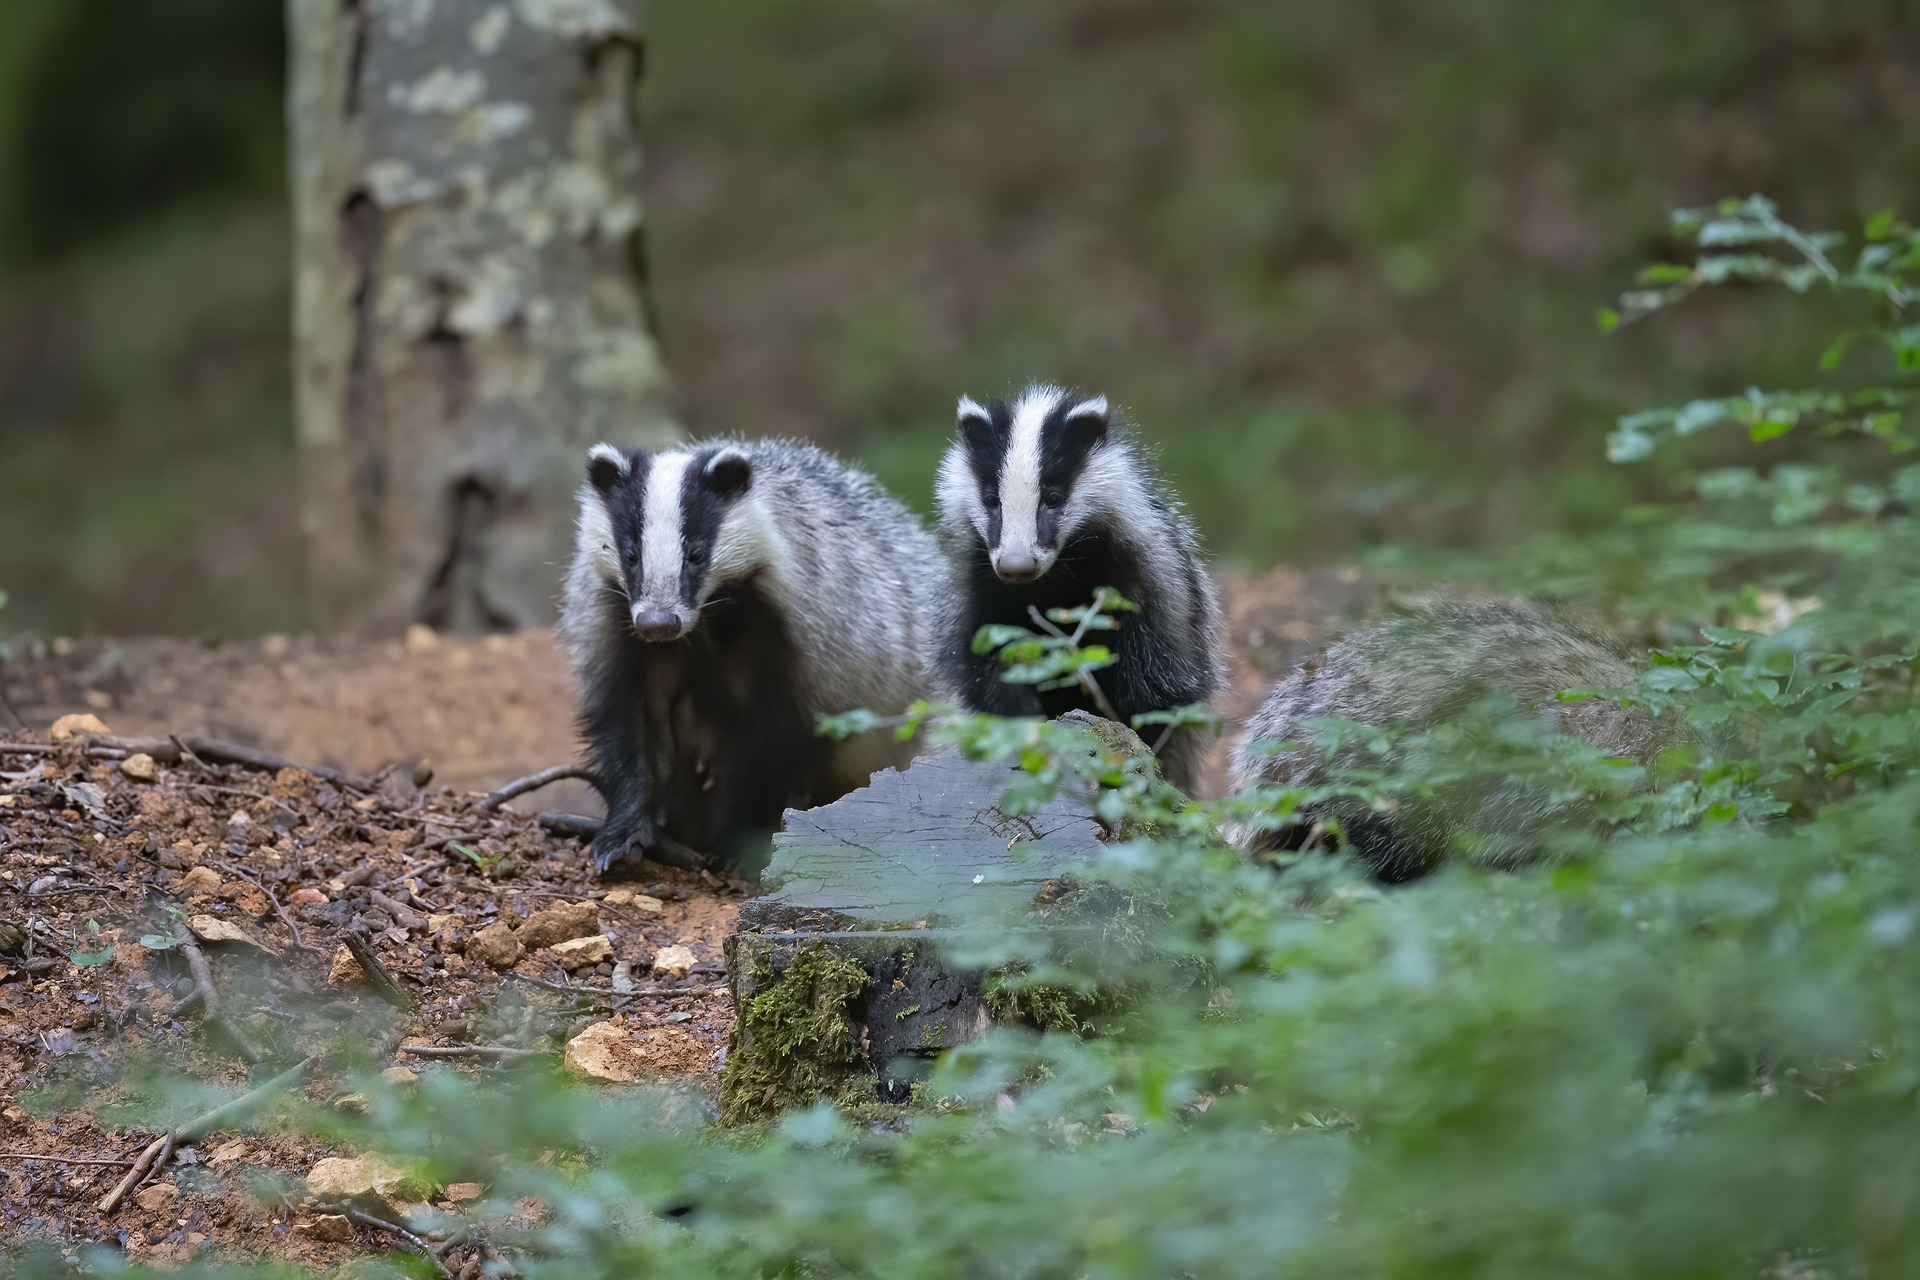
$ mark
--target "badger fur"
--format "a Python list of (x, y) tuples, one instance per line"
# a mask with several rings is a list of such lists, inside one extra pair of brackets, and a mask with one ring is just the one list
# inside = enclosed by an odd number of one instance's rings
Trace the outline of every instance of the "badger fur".
[[(1425, 730), (1456, 718), (1488, 695), (1511, 695), (1520, 711), (1550, 717), (1553, 728), (1645, 765), (1686, 733), (1674, 723), (1600, 697), (1561, 702), (1557, 695), (1572, 688), (1631, 690), (1643, 665), (1626, 642), (1574, 620), (1559, 609), (1528, 601), (1438, 602), (1346, 637), (1281, 679), (1249, 722), (1232, 752), (1231, 787), (1236, 792), (1259, 786), (1306, 787), (1327, 783), (1339, 769), (1363, 762), (1362, 747), (1350, 746), (1328, 756), (1313, 746), (1315, 718), (1343, 719), (1378, 728)], [(1330, 801), (1306, 817), (1339, 822), (1355, 855), (1381, 880), (1398, 881), (1424, 874), (1464, 847), (1481, 864), (1512, 867), (1540, 856), (1543, 837), (1557, 824), (1581, 818), (1573, 803), (1521, 779), (1487, 778), (1407, 800), (1391, 816), (1374, 812), (1359, 801)], [(1229, 827), (1228, 838), (1250, 851), (1300, 846), (1307, 834), (1307, 824), (1272, 832), (1243, 824)]]
[[(1119, 630), (1100, 637), (1117, 657), (1096, 679), (1120, 718), (1208, 701), (1224, 683), (1219, 601), (1190, 522), (1156, 478), (1141, 452), (1114, 423), (1106, 400), (1035, 384), (1010, 401), (958, 401), (958, 437), (942, 461), (937, 486), (939, 525), (956, 574), (957, 597), (940, 650), (944, 681), (965, 709), (998, 714), (1056, 716), (1072, 709), (1100, 710), (1080, 687), (1043, 692), (1003, 681), (999, 655), (973, 653), (972, 638), (981, 625), (1032, 625), (1030, 610), (1088, 605), (1099, 587), (1111, 587), (1140, 606), (1140, 612), (1118, 614)], [(1160, 763), (1168, 780), (1191, 793), (1207, 743), (1201, 731), (1182, 728), (1161, 744)]]
[(598, 868), (647, 855), (663, 861), (733, 863), (762, 849), (785, 809), (823, 804), (866, 782), (873, 769), (903, 762), (909, 748), (882, 730), (837, 743), (816, 735), (816, 715), (862, 709), (896, 715), (928, 693), (928, 619), (943, 567), (935, 542), (914, 517), (866, 475), (805, 444), (718, 441), (651, 454), (598, 444), (590, 452), (587, 481), (580, 490), (575, 554), (565, 584), (560, 630), (579, 684), (581, 731), (609, 813), (593, 847)]

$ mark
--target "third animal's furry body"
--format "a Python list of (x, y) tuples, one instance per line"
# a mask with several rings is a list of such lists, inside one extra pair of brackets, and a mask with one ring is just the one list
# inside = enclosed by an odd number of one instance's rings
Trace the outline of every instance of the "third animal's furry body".
[[(1438, 603), (1352, 634), (1280, 680), (1244, 729), (1234, 750), (1231, 785), (1235, 792), (1262, 785), (1305, 787), (1323, 783), (1357, 758), (1337, 753), (1331, 758), (1313, 745), (1317, 717), (1385, 728), (1427, 729), (1453, 718), (1489, 695), (1510, 695), (1523, 712), (1550, 715), (1556, 728), (1644, 765), (1685, 734), (1683, 729), (1644, 710), (1600, 697), (1560, 702), (1561, 691), (1574, 688), (1632, 690), (1643, 663), (1624, 641), (1544, 605), (1512, 602)], [(1341, 822), (1357, 857), (1385, 879), (1402, 879), (1430, 870), (1454, 852), (1457, 838), (1469, 833), (1477, 840), (1478, 862), (1510, 866), (1538, 855), (1542, 837), (1553, 823), (1584, 817), (1538, 789), (1490, 778), (1483, 784), (1411, 801), (1389, 816), (1354, 801), (1331, 802), (1312, 816)], [(1243, 826), (1229, 833), (1236, 842), (1251, 850), (1275, 848), (1304, 836), (1304, 827), (1276, 833)]]

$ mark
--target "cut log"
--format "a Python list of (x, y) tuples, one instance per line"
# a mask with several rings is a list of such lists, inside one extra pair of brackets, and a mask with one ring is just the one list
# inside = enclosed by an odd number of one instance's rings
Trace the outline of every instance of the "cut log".
[[(745, 904), (726, 952), (737, 1019), (722, 1083), (722, 1111), (729, 1121), (760, 1119), (826, 1097), (842, 1104), (905, 1102), (938, 1053), (977, 1037), (990, 1023), (985, 972), (962, 961), (968, 942), (1041, 928), (1030, 912), (1038, 894), (1097, 855), (1108, 835), (1085, 802), (1059, 795), (1035, 813), (1009, 817), (999, 802), (1023, 777), (1014, 766), (940, 753), (876, 774), (869, 785), (817, 810), (788, 812), (764, 880), (766, 892)], [(1125, 728), (1099, 721), (1096, 739), (1102, 752), (1147, 755), (1147, 748)]]

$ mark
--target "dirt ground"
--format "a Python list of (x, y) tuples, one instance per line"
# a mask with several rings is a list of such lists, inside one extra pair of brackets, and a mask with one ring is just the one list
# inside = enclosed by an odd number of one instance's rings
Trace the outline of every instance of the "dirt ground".
[[(257, 1083), (305, 1055), (318, 1055), (301, 1087), (322, 1102), (342, 1089), (326, 1059), (327, 1038), (358, 1027), (409, 1072), (510, 1070), (528, 1052), (557, 1060), (570, 1037), (615, 1015), (641, 1075), (713, 1091), (731, 1021), (721, 951), (749, 885), (647, 864), (633, 882), (599, 882), (576, 840), (550, 835), (532, 819), (535, 808), (594, 813), (593, 794), (579, 782), (552, 787), (490, 812), (479, 805), (486, 789), (573, 757), (569, 677), (546, 633), (455, 640), (418, 632), (399, 642), (275, 638), (211, 645), (175, 640), (50, 642), (7, 667), (0, 690), (20, 725), (0, 748), (0, 1250), (28, 1241), (113, 1243), (139, 1261), (180, 1261), (206, 1251), (326, 1266), (396, 1245), (384, 1229), (326, 1217), (310, 1196), (267, 1203), (245, 1188), (241, 1175), (270, 1170), (297, 1188), (321, 1158), (341, 1154), (312, 1139), (218, 1130), (171, 1153), (164, 1166), (109, 1212), (99, 1205), (155, 1134), (116, 1128), (101, 1118), (131, 1064), (156, 1057), (213, 1082)], [(1379, 600), (1351, 574), (1278, 572), (1226, 582), (1235, 685), (1221, 707), (1231, 721), (1254, 707), (1262, 684)], [(185, 757), (171, 764), (111, 759), (112, 751), (48, 738), (56, 718), (91, 713), (118, 735), (203, 734), (342, 772), (346, 786), (297, 770), (270, 772)], [(87, 1102), (70, 1110), (34, 1100), (52, 1081), (87, 1085)], [(205, 957), (218, 1014), (201, 1009), (190, 955), (177, 934)], [(478, 1273), (481, 1246), (455, 1245), (441, 1259), (452, 1274)], [(343, 945), (351, 934), (393, 983), (385, 993)], [(550, 943), (603, 937), (571, 971)], [(481, 1045), (512, 1055), (423, 1057), (407, 1045), (464, 1054)]]

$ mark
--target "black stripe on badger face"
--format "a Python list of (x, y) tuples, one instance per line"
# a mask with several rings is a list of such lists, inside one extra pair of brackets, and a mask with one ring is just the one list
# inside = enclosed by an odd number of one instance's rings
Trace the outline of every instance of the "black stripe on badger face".
[(606, 500), (636, 635), (647, 641), (671, 641), (685, 636), (696, 624), (710, 567), (725, 515), (752, 486), (752, 461), (738, 448), (722, 446), (703, 450), (631, 455), (628, 475), (619, 475), (610, 460), (596, 455), (591, 478)]
[(1042, 576), (1052, 567), (1067, 534), (1072, 492), (1093, 451), (1107, 440), (1109, 417), (1105, 397), (1084, 398), (1053, 387), (1031, 387), (1013, 402), (994, 401), (985, 407), (967, 399), (961, 403), (959, 430), (985, 515), (983, 534), (996, 573), (1007, 582), (1030, 582)]

